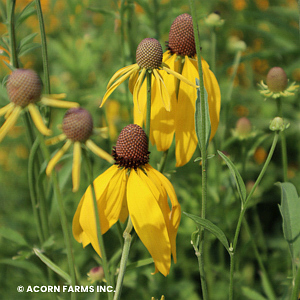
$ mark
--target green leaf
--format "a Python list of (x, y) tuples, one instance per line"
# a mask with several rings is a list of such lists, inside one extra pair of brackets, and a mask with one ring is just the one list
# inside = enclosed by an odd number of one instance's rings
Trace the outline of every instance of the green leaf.
[(48, 258), (43, 254), (42, 254), (40, 250), (36, 248), (33, 249), (33, 250), (36, 255), (51, 269), (56, 273), (62, 277), (68, 284), (71, 284), (71, 280), (70, 276), (59, 267), (55, 264)]
[(0, 230), (0, 236), (1, 236), (22, 246), (26, 246), (30, 248), (29, 244), (27, 242), (21, 234), (14, 230), (10, 228), (6, 227), (1, 227)]
[(245, 286), (241, 288), (243, 296), (246, 297), (243, 299), (256, 300), (268, 300), (260, 294), (254, 290), (248, 287), (245, 287)]
[(30, 2), (16, 18), (17, 24), (18, 26), (22, 24), (25, 20), (36, 12), (35, 5), (35, 1), (31, 1), (33, 2)]
[(40, 277), (43, 278), (43, 273), (40, 268), (37, 267), (33, 262), (21, 260), (5, 259), (1, 259), (0, 262), (0, 264), (3, 264), (26, 270), (31, 274), (31, 275), (36, 274)]
[[(200, 88), (197, 88), (197, 97), (195, 107), (195, 128), (198, 141), (201, 150), (202, 130), (202, 122), (201, 101), (201, 97)], [(205, 117), (204, 115), (205, 121), (204, 119), (205, 125), (205, 139), (204, 137), (205, 142), (206, 150), (208, 146), (211, 133), (211, 125), (209, 113), (208, 100), (208, 95), (205, 88), (204, 87), (204, 92), (205, 112)], [(200, 85), (199, 81), (200, 80), (196, 78), (196, 85)]]
[(235, 166), (227, 156), (221, 152), (222, 151), (217, 150), (218, 153), (221, 157), (226, 163), (229, 169), (235, 180), (238, 192), (242, 203), (244, 203), (246, 199), (246, 188), (243, 180), (240, 174)]
[(90, 7), (87, 9), (93, 12), (100, 13), (104, 15), (111, 16), (115, 18), (116, 16), (117, 15), (113, 12), (109, 10), (96, 7)]
[(300, 200), (295, 187), (293, 184), (286, 182), (282, 183), (276, 183), (281, 189), (281, 204), (279, 207), (282, 216), (283, 222), (283, 230), (284, 236), (288, 243), (293, 261), (300, 257), (300, 217), (299, 219), (300, 213)]
[(201, 217), (186, 213), (187, 212), (183, 212), (184, 214), (194, 221), (197, 225), (202, 226), (216, 236), (219, 240), (224, 246), (230, 255), (229, 245), (228, 241), (223, 231), (218, 227), (210, 221), (206, 219), (201, 218)]
[(126, 271), (134, 269), (140, 267), (148, 265), (153, 263), (153, 259), (152, 258), (148, 258), (146, 259), (140, 260), (136, 262), (128, 264), (127, 268), (126, 266)]
[(37, 33), (34, 33), (30, 34), (21, 40), (19, 46), (20, 51), (22, 48), (23, 47), (28, 44), (32, 42), (33, 42), (34, 38), (38, 35)]

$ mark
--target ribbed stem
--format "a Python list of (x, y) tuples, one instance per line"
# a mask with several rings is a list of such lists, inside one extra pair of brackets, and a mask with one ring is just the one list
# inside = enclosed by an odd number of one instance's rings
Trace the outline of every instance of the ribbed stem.
[(145, 132), (147, 136), (148, 140), (148, 144), (150, 139), (150, 135), (151, 111), (151, 82), (152, 72), (150, 72), (146, 71), (147, 85), (147, 105), (146, 122), (146, 128)]
[(229, 296), (229, 300), (233, 300), (233, 288), (234, 276), (235, 256), (236, 248), (240, 231), (244, 215), (251, 199), (254, 192), (261, 181), (265, 173), (273, 155), (278, 139), (279, 132), (275, 132), (275, 133), (272, 145), (270, 151), (263, 167), (257, 179), (243, 205), (240, 213), (235, 233), (233, 245), (231, 249), (230, 258), (230, 275)]
[(125, 276), (126, 267), (130, 249), (131, 241), (131, 235), (130, 233), (133, 227), (131, 220), (129, 215), (127, 226), (123, 234), (124, 240), (124, 245), (122, 253), (122, 255), (120, 263), (119, 275), (118, 276), (115, 294), (113, 300), (119, 300), (120, 298), (123, 284), (124, 274)]
[[(199, 77), (200, 89), (200, 102), (202, 118), (201, 123), (201, 145), (202, 169), (202, 191), (201, 212), (201, 216), (204, 220), (206, 217), (207, 189), (207, 169), (206, 171), (207, 163), (207, 158), (206, 139), (205, 141), (206, 133), (206, 121), (205, 123), (206, 110), (204, 88), (204, 84), (201, 57), (201, 53), (199, 33), (197, 22), (198, 19), (196, 13), (195, 0), (189, 0), (191, 13), (192, 16), (194, 33), (196, 47)], [(197, 256), (198, 260), (199, 269), (203, 300), (208, 300), (208, 295), (207, 284), (204, 267), (203, 245), (204, 241), (204, 228), (202, 227), (200, 231), (199, 240), (199, 252)]]
[[(87, 169), (88, 180), (92, 190), (93, 201), (95, 217), (97, 232), (97, 237), (101, 254), (102, 259), (102, 263), (106, 281), (107, 282), (107, 286), (111, 286), (111, 282), (108, 264), (103, 238), (101, 231), (101, 227), (100, 218), (98, 212), (97, 202), (96, 197), (94, 185), (93, 181), (93, 177), (92, 164), (89, 158), (86, 150), (84, 148), (83, 152)], [(108, 299), (112, 299), (112, 293), (107, 293), (108, 295)]]

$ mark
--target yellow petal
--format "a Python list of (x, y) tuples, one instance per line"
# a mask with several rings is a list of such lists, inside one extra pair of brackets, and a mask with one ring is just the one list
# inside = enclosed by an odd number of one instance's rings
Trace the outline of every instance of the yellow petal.
[(129, 89), (131, 93), (132, 95), (133, 93), (134, 87), (139, 76), (139, 72), (140, 70), (138, 69), (134, 71), (131, 75), (129, 79)]
[(22, 107), (18, 106), (15, 106), (15, 107), (9, 116), (0, 129), (0, 142), (1, 142), (9, 130), (13, 127), (17, 120), (22, 110)]
[(87, 140), (85, 144), (91, 151), (100, 157), (106, 160), (110, 163), (114, 163), (114, 158), (106, 152), (100, 148), (93, 142), (89, 139), (90, 140)]
[(155, 70), (154, 68), (153, 73), (155, 81), (154, 87), (155, 85), (158, 89), (158, 93), (156, 93), (160, 98), (163, 104), (163, 105), (167, 111), (170, 111), (170, 97), (167, 89), (165, 84), (164, 83), (163, 79), (156, 69)]
[(45, 142), (46, 145), (52, 145), (57, 144), (57, 143), (66, 139), (66, 135), (63, 133), (59, 135), (52, 138), (47, 139)]
[(15, 104), (12, 102), (11, 102), (5, 106), (1, 108), (0, 109), (0, 116), (3, 116), (4, 115), (15, 107)]
[(133, 90), (133, 100), (134, 104), (138, 106), (139, 111), (141, 111), (138, 99), (139, 93), (142, 85), (144, 81), (146, 82), (148, 81), (144, 80), (145, 78), (146, 69), (143, 68), (140, 74), (139, 75)]
[(171, 74), (180, 80), (189, 85), (195, 88), (199, 87), (196, 84), (189, 80), (184, 76), (178, 73), (173, 70), (172, 70), (169, 68), (163, 66), (162, 68), (168, 73)]
[[(150, 135), (150, 139), (151, 143), (157, 147), (158, 151), (166, 151), (170, 146), (172, 142), (175, 128), (174, 125), (175, 111), (176, 99), (173, 94), (171, 98), (170, 111), (166, 110), (163, 104), (159, 94), (159, 89), (157, 85), (159, 84), (156, 80), (152, 80), (151, 87), (151, 118)], [(146, 114), (147, 90), (147, 84), (146, 79), (140, 88), (139, 98), (140, 112), (135, 101), (134, 103), (134, 123), (142, 127), (145, 122)]]
[[(211, 125), (211, 133), (210, 140), (213, 138), (217, 130), (219, 122), (219, 118), (221, 103), (221, 95), (219, 85), (216, 78), (214, 74), (209, 68), (209, 66), (207, 62), (203, 59), (202, 60), (202, 65), (204, 84), (206, 90), (208, 94), (208, 100), (210, 117)], [(194, 61), (191, 62), (195, 65), (197, 63)]]
[(138, 68), (137, 64), (133, 64), (122, 68), (115, 73), (110, 80), (107, 85), (106, 89), (109, 89), (111, 85), (115, 80), (133, 69), (138, 69)]
[(137, 171), (131, 170), (127, 186), (127, 200), (129, 213), (134, 227), (141, 240), (148, 250), (152, 257), (157, 268), (164, 276), (168, 275), (170, 267), (171, 261), (170, 262), (171, 247), (163, 214), (157, 202), (149, 188), (145, 182), (151, 180), (140, 170)]
[(52, 158), (49, 162), (46, 169), (46, 174), (49, 176), (51, 173), (53, 169), (57, 163), (61, 158), (67, 150), (68, 150), (72, 143), (70, 140), (67, 140), (63, 147), (59, 150), (57, 152)]
[(32, 103), (30, 103), (29, 105), (28, 103), (28, 108), (33, 121), (39, 131), (44, 135), (51, 135), (52, 133), (52, 131), (46, 127), (44, 123), (41, 115), (39, 111), (36, 106)]
[[(158, 184), (160, 183), (166, 191), (170, 199), (172, 207), (172, 209), (169, 213), (168, 218), (169, 218), (169, 222), (168, 231), (171, 244), (172, 253), (175, 264), (176, 262), (176, 238), (179, 225), (181, 217), (181, 208), (179, 203), (174, 189), (170, 181), (162, 174), (153, 168), (149, 165), (148, 165), (147, 169), (147, 173), (150, 178)], [(164, 209), (165, 209), (167, 213), (167, 210), (166, 206)], [(154, 178), (156, 177), (157, 179)]]
[(77, 140), (74, 144), (73, 157), (72, 174), (73, 192), (77, 192), (79, 188), (80, 182), (80, 176), (81, 158), (81, 143), (78, 141)]
[[(185, 83), (181, 81), (178, 96), (178, 101), (176, 109), (175, 122), (175, 138), (176, 148), (175, 152), (176, 156), (176, 168), (183, 165), (190, 161), (191, 158), (194, 153), (197, 146), (197, 139), (195, 129), (195, 120), (194, 116), (195, 112), (196, 89)], [(199, 77), (197, 69), (194, 66), (189, 59), (186, 59), (182, 70), (183, 76), (185, 76), (189, 79), (195, 81), (195, 78)]]
[(131, 68), (127, 67), (125, 67), (125, 69), (127, 68), (127, 74), (125, 71), (126, 74), (121, 77), (116, 81), (115, 81), (113, 85), (109, 86), (109, 87), (106, 92), (102, 100), (100, 107), (102, 107), (106, 101), (107, 99), (115, 89), (129, 77), (130, 77), (133, 72), (139, 68), (137, 64), (134, 65), (133, 64)]
[[(114, 165), (101, 175), (94, 181), (96, 196), (98, 213), (100, 218), (101, 230), (103, 234), (114, 224), (118, 221), (120, 214), (126, 189), (126, 169), (121, 170), (116, 166)], [(100, 251), (98, 243), (96, 224), (94, 214), (94, 207), (91, 188), (89, 187), (85, 194), (83, 205), (82, 203), (79, 219), (80, 226), (88, 238), (96, 252), (100, 255)]]
[(55, 99), (43, 96), (41, 100), (41, 103), (47, 106), (61, 108), (68, 108), (79, 107), (80, 105), (79, 103)]

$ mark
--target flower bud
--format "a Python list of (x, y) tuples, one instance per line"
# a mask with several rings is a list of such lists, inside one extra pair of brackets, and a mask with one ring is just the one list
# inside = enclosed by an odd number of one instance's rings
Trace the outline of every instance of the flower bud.
[(92, 282), (92, 283), (97, 282), (97, 281), (102, 282), (105, 276), (104, 274), (104, 270), (102, 266), (98, 266), (91, 269), (87, 275), (88, 275), (88, 280)]
[(282, 68), (278, 67), (274, 67), (270, 69), (267, 75), (266, 81), (268, 88), (271, 92), (276, 92), (274, 93), (282, 92), (287, 88), (288, 84), (288, 80), (287, 76), (285, 72)]
[(270, 130), (275, 131), (282, 131), (286, 128), (288, 127), (284, 124), (284, 120), (280, 117), (275, 117), (270, 123), (270, 127), (269, 125)]
[(224, 20), (223, 19), (222, 20), (220, 14), (218, 12), (214, 12), (209, 15), (208, 16), (205, 20), (206, 25), (210, 26), (211, 27), (218, 27), (223, 25), (224, 24)]

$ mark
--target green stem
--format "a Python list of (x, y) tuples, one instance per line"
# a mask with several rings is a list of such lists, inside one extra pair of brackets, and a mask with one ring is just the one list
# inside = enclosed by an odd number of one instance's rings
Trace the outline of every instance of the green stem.
[(217, 41), (215, 27), (213, 27), (211, 33), (211, 64), (210, 68), (215, 75), (216, 65), (216, 43)]
[[(72, 249), (72, 245), (70, 231), (67, 217), (65, 211), (63, 200), (59, 185), (57, 173), (54, 169), (51, 174), (51, 178), (53, 183), (54, 197), (56, 200), (58, 205), (60, 218), (66, 249), (68, 263), (72, 286), (76, 285), (75, 263)], [(40, 145), (44, 155), (46, 161), (49, 161), (50, 157), (49, 151), (45, 144), (44, 137), (39, 131), (37, 131), (38, 137), (40, 141)], [(76, 293), (71, 293), (71, 299), (76, 299)]]
[(131, 242), (131, 235), (130, 233), (133, 227), (130, 216), (129, 215), (127, 226), (123, 234), (124, 240), (124, 245), (122, 253), (122, 255), (120, 263), (119, 275), (118, 276), (115, 294), (113, 300), (119, 300), (121, 295), (122, 285), (123, 287), (123, 281), (126, 269), (127, 261), (128, 259)]
[[(283, 181), (286, 182), (288, 181), (287, 173), (288, 169), (287, 150), (286, 139), (285, 134), (285, 130), (284, 130), (280, 132), (281, 144), (282, 159), (283, 171)], [(277, 103), (277, 109), (278, 115), (279, 117), (283, 117), (282, 108), (282, 102), (280, 97), (276, 99)]]
[(239, 235), (244, 215), (246, 211), (248, 205), (254, 192), (261, 181), (265, 173), (273, 155), (278, 139), (279, 132), (275, 132), (275, 133), (272, 145), (270, 151), (263, 167), (257, 179), (243, 205), (242, 205), (237, 225), (234, 238), (233, 246), (231, 247), (230, 262), (230, 275), (229, 296), (229, 300), (233, 300), (233, 282), (235, 259), (235, 253)]
[(35, 220), (36, 228), (40, 243), (42, 245), (44, 241), (43, 232), (41, 223), (38, 212), (36, 195), (35, 190), (34, 181), (35, 183), (35, 172), (34, 168), (37, 151), (39, 147), (39, 142), (37, 138), (36, 140), (31, 147), (28, 162), (28, 180), (30, 195), (32, 208), (33, 210), (33, 215)]
[(158, 170), (159, 172), (163, 173), (163, 171), (165, 167), (166, 162), (168, 154), (168, 150), (170, 149), (167, 149), (167, 150), (163, 152), (163, 155), (160, 162)]
[(263, 262), (261, 256), (259, 252), (254, 238), (253, 237), (251, 230), (245, 217), (243, 220), (243, 224), (249, 236), (250, 240), (253, 250), (254, 254), (256, 258), (260, 269), (261, 269), (262, 275), (265, 279), (265, 283), (268, 287), (267, 289), (269, 292), (268, 299), (275, 300), (276, 298), (276, 296), (271, 283), (268, 275)]
[[(96, 223), (97, 237), (101, 254), (103, 267), (104, 272), (106, 281), (108, 286), (111, 286), (110, 274), (109, 271), (108, 262), (105, 249), (103, 238), (101, 230), (101, 226), (97, 203), (95, 190), (93, 181), (93, 177), (92, 164), (85, 149), (83, 149), (83, 152), (87, 169), (88, 180), (92, 190), (93, 200), (95, 219)], [(107, 293), (108, 295), (108, 299), (112, 299), (112, 293)]]
[(300, 268), (298, 268), (297, 273), (295, 279), (293, 283), (293, 287), (292, 296), (291, 300), (298, 300), (299, 298), (300, 281)]
[(150, 136), (150, 132), (151, 110), (151, 82), (152, 72), (150, 72), (146, 71), (147, 83), (147, 106), (146, 123), (146, 128), (145, 132), (147, 136), (148, 140), (148, 144), (149, 142)]
[(10, 47), (11, 60), (10, 61), (13, 67), (18, 68), (19, 68), (17, 53), (15, 27), (15, 16), (14, 16), (16, 0), (12, 0), (7, 4), (8, 12), (8, 24), (9, 28), (8, 29), (9, 33)]
[[(206, 217), (207, 189), (207, 169), (206, 171), (207, 163), (207, 153), (205, 136), (206, 128), (205, 115), (206, 117), (206, 109), (204, 91), (204, 85), (202, 65), (201, 58), (201, 53), (199, 33), (197, 22), (198, 19), (196, 13), (195, 0), (189, 0), (191, 13), (192, 17), (195, 40), (196, 47), (199, 77), (200, 89), (200, 102), (202, 118), (201, 123), (201, 145), (202, 169), (202, 187), (201, 216), (204, 220)], [(202, 292), (203, 300), (208, 300), (208, 295), (207, 284), (204, 267), (203, 247), (204, 239), (204, 229), (205, 228), (201, 227), (199, 237), (199, 255), (197, 255), (199, 267), (200, 277)]]
[(233, 64), (233, 69), (231, 77), (230, 76), (229, 87), (227, 93), (224, 100), (225, 100), (225, 108), (224, 113), (223, 122), (225, 125), (223, 137), (227, 136), (227, 132), (228, 130), (227, 126), (228, 122), (229, 114), (231, 110), (231, 106), (232, 102), (231, 100), (234, 84), (234, 80), (236, 76), (239, 64), (241, 59), (242, 51), (238, 51), (235, 56)]

